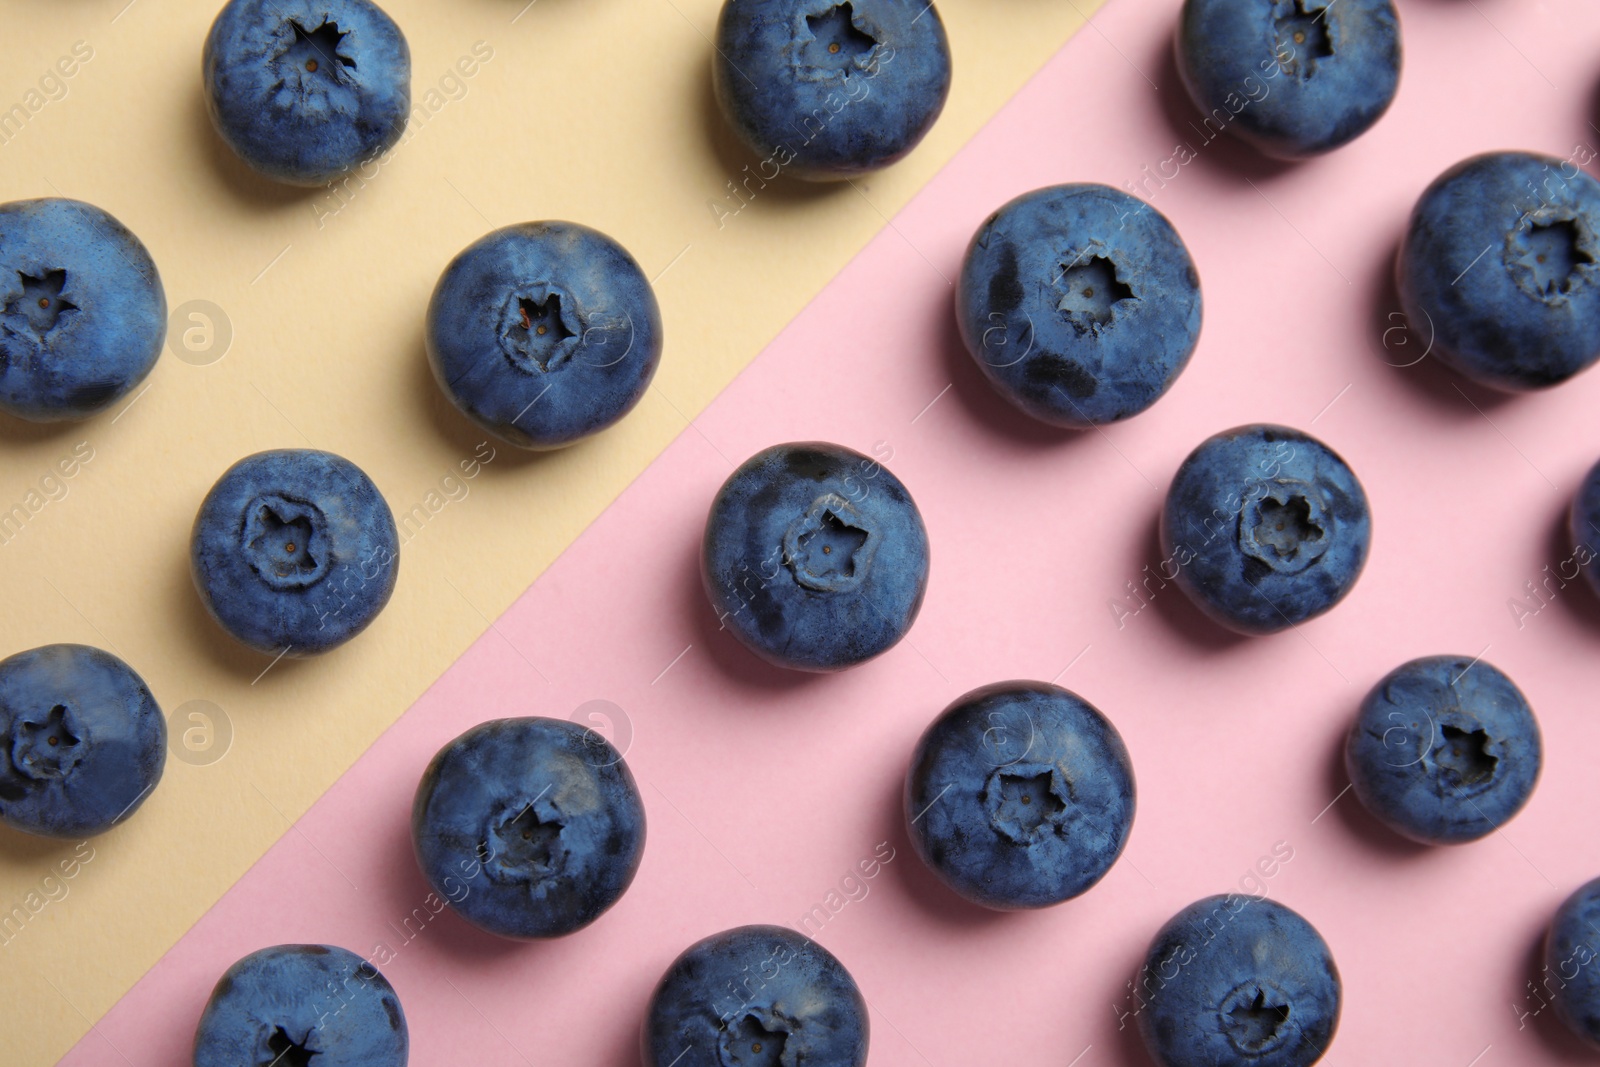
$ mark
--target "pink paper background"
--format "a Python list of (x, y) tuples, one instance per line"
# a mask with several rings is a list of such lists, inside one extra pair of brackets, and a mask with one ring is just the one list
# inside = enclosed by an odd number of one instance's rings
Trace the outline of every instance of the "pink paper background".
[[(1234, 889), (1273, 847), (1294, 852), (1266, 889), (1313, 920), (1333, 948), (1345, 981), (1344, 1019), (1325, 1063), (1556, 1064), (1581, 1058), (1548, 1011), (1518, 1021), (1543, 924), (1563, 896), (1600, 871), (1597, 781), (1600, 606), (1584, 587), (1556, 588), (1519, 620), (1507, 603), (1570, 553), (1561, 522), (1578, 480), (1600, 452), (1600, 374), (1535, 397), (1492, 397), (1415, 358), (1427, 340), (1405, 335), (1386, 278), (1406, 213), (1422, 187), (1447, 165), (1478, 150), (1525, 146), (1561, 155), (1597, 142), (1593, 86), (1600, 72), (1600, 9), (1580, 1), (1403, 0), (1407, 68), (1398, 104), (1374, 131), (1342, 152), (1296, 168), (1270, 167), (1190, 129), (1167, 53), (1176, 2), (1121, 0), (1078, 35), (479, 641), (62, 1061), (73, 1065), (184, 1063), (195, 1022), (216, 976), (240, 954), (276, 942), (333, 942), (368, 955), (382, 941), (411, 1026), (414, 1064), (633, 1064), (646, 999), (661, 970), (691, 940), (742, 922), (796, 923), (883, 841), (896, 857), (816, 934), (852, 970), (872, 1008), (874, 1064), (1146, 1064), (1131, 1025), (1118, 1032), (1118, 1008), (1153, 930), (1195, 897)], [(989, 392), (953, 335), (950, 285), (969, 233), (999, 203), (1038, 184), (1087, 179), (1125, 187), (1169, 157), (1180, 139), (1200, 152), (1167, 183), (1143, 188), (1183, 233), (1203, 275), (1207, 318), (1198, 354), (1170, 395), (1145, 416), (1098, 433), (1055, 434), (1027, 425)], [(443, 913), (406, 943), (396, 929), (428, 893), (411, 856), (407, 820), (416, 777), (438, 746), (483, 718), (567, 714), (593, 698), (618, 704), (650, 820), (648, 853), (632, 891), (594, 927), (556, 943), (500, 942)], [(925, 609), (907, 641), (877, 661), (837, 677), (792, 676), (763, 667), (718, 630), (698, 585), (697, 548), (707, 503), (734, 463), (774, 441), (817, 438), (894, 450), (889, 465), (915, 493), (932, 536), (933, 568)], [(1140, 785), (1139, 813), (1125, 857), (1086, 897), (1042, 913), (991, 915), (958, 902), (922, 869), (906, 842), (898, 799), (909, 750), (930, 718), (969, 687), (1017, 675), (1058, 680), (1100, 706), (1126, 737)], [(1226, 638), (1167, 586), (1134, 615), (1125, 585), (1156, 561), (1156, 510), (1175, 466), (1208, 433), (1256, 419), (1308, 428), (1342, 452), (1365, 482), (1376, 518), (1371, 565), (1344, 605), (1295, 632), (1253, 641)], [(1483, 654), (1524, 687), (1544, 728), (1546, 767), (1533, 801), (1502, 833), (1464, 848), (1419, 850), (1383, 832), (1344, 794), (1340, 740), (1366, 688), (1403, 658), (1441, 652)]]

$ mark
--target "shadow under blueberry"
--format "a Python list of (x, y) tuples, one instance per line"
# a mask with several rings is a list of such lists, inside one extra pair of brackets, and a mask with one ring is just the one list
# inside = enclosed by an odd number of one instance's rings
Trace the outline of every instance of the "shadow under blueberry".
[[(1577, 566), (1576, 548), (1570, 524), (1572, 505), (1571, 500), (1562, 498), (1548, 529), (1547, 558), (1543, 565), (1549, 567), (1549, 572), (1542, 569), (1534, 576), (1535, 588), (1544, 601), (1533, 618), (1521, 617), (1524, 627), (1537, 625), (1537, 618), (1552, 599), (1560, 604), (1564, 613), (1600, 634), (1600, 598), (1581, 572), (1568, 579), (1565, 574)], [(1583, 543), (1598, 559), (1590, 568), (1600, 567), (1600, 531), (1592, 531)], [(1517, 590), (1517, 599), (1528, 605), (1539, 602), (1524, 590)]]
[(94, 417), (88, 420), (62, 420), (51, 422), (35, 422), (22, 419), (0, 411), (0, 442), (26, 444), (59, 440), (75, 433), (84, 434), (86, 424), (92, 423)]
[(964, 899), (939, 880), (913, 848), (910, 838), (905, 807), (904, 786), (905, 776), (903, 772), (887, 777), (887, 798), (880, 808), (884, 813), (881, 834), (894, 850), (894, 861), (886, 865), (907, 896), (925, 913), (948, 926), (969, 929), (988, 928), (1012, 918), (1008, 913), (983, 907)]
[[(1600, 134), (1600, 72), (1599, 71), (1589, 92), (1585, 97), (1583, 115), (1584, 125), (1576, 131), (1580, 140), (1574, 143), (1593, 146), (1595, 137)], [(1591, 159), (1589, 164), (1591, 168), (1595, 160)]]
[(272, 180), (251, 169), (222, 139), (215, 129), (207, 108), (202, 87), (197, 84), (191, 97), (190, 120), (194, 135), (200, 141), (201, 151), (219, 182), (241, 206), (252, 207), (266, 211), (300, 205), (327, 191), (323, 187), (291, 185)]
[(1403, 239), (1403, 233), (1389, 248), (1388, 253), (1375, 263), (1368, 280), (1370, 340), (1374, 353), (1413, 394), (1429, 402), (1440, 412), (1459, 418), (1475, 419), (1517, 398), (1513, 394), (1483, 386), (1454, 371), (1430, 353), (1434, 332), (1427, 322), (1414, 330), (1401, 305), (1396, 279), (1396, 268)]
[(1143, 611), (1153, 608), (1156, 615), (1173, 631), (1200, 651), (1219, 652), (1243, 646), (1253, 638), (1235, 632), (1209, 618), (1174, 580), (1164, 579), (1159, 566), (1165, 558), (1160, 535), (1161, 510), (1159, 506), (1148, 523), (1143, 541), (1146, 559), (1150, 560), (1157, 581), (1165, 581), (1165, 585), (1156, 585)]
[[(1345, 751), (1348, 729), (1348, 725), (1336, 733), (1334, 742), (1329, 746), (1329, 758), (1325, 766), (1325, 792), (1328, 799), (1338, 798), (1322, 818), (1338, 820), (1350, 834), (1375, 851), (1398, 860), (1416, 859), (1432, 853), (1436, 848), (1451, 847), (1428, 845), (1413, 841), (1393, 831), (1369, 812), (1350, 786), (1350, 778), (1345, 765)], [(1349, 712), (1352, 723), (1359, 709), (1354, 707)]]
[[(701, 573), (702, 540), (697, 536), (685, 543), (681, 552), (677, 583), (680, 593), (680, 617), (687, 616), (694, 620), (696, 636), (695, 645), (706, 650), (720, 671), (731, 680), (745, 688), (772, 691), (794, 690), (821, 682), (824, 673), (786, 669), (771, 664), (746, 647), (721, 623), (705, 591)], [(706, 507), (708, 512), (712, 502), (708, 497)]]
[(194, 584), (188, 552), (189, 543), (186, 530), (181, 552), (174, 553), (172, 600), (176, 603), (177, 626), (186, 632), (186, 644), (201, 647), (210, 660), (236, 678), (252, 683), (259, 679), (264, 686), (275, 677), (282, 677), (301, 668), (305, 660), (286, 655), (274, 663), (274, 656), (258, 652), (237, 641), (210, 615)]
[[(81, 838), (52, 838), (26, 833), (0, 821), (0, 871), (13, 870), (27, 877), (39, 878), (55, 873), (57, 863), (73, 855)], [(40, 897), (46, 896), (41, 890)]]
[[(1146, 69), (1159, 71), (1157, 92), (1162, 114), (1179, 140), (1174, 144), (1185, 146), (1194, 156), (1181, 166), (1200, 165), (1217, 168), (1247, 179), (1270, 180), (1298, 167), (1296, 162), (1281, 160), (1264, 155), (1231, 133), (1229, 127), (1239, 120), (1223, 108), (1230, 121), (1225, 125), (1214, 118), (1208, 120), (1189, 95), (1179, 72), (1175, 24), (1173, 33), (1162, 37), (1158, 52)], [(1170, 176), (1159, 172), (1163, 169), (1158, 165), (1132, 192), (1144, 199), (1151, 199), (1166, 182), (1177, 180), (1182, 174), (1181, 168)], [(1155, 190), (1145, 187), (1147, 183), (1155, 183)]]
[(1550, 1001), (1551, 992), (1558, 988), (1559, 977), (1551, 974), (1549, 988), (1541, 984), (1544, 980), (1546, 924), (1540, 924), (1530, 937), (1523, 965), (1523, 984), (1518, 991), (1519, 997), (1512, 1002), (1518, 1012), (1529, 1012), (1528, 1016), (1522, 1019), (1520, 1029), (1530, 1031), (1546, 1053), (1560, 1063), (1589, 1064), (1595, 1063), (1595, 1052), (1587, 1046), (1560, 1019)]
[[(422, 873), (415, 852), (410, 829), (410, 805), (391, 819), (385, 834), (389, 841), (389, 858), (378, 881), (380, 899), (375, 902), (376, 936), (393, 951), (396, 970), (403, 968), (417, 944), (427, 944), (441, 954), (466, 963), (498, 959), (514, 953), (537, 952), (544, 943), (501, 937), (481, 929), (458, 915), (445, 897), (435, 892)], [(415, 769), (419, 780), (423, 769)]]
[(519, 470), (553, 460), (562, 454), (584, 446), (588, 438), (558, 449), (538, 450), (518, 447), (489, 432), (460, 411), (445, 394), (434, 376), (427, 354), (425, 341), (419, 336), (415, 354), (409, 362), (416, 383), (412, 392), (426, 421), (442, 440), (448, 442), (454, 456), (469, 457), (475, 455), (479, 446), (485, 442), (494, 450), (494, 461), (483, 465), (481, 473), (494, 477), (504, 470)]
[[(714, 52), (708, 52), (701, 66), (699, 112), (705, 142), (723, 175), (725, 183), (716, 189), (712, 202), (720, 204), (731, 214), (737, 215), (747, 209), (759, 212), (763, 206), (804, 205), (852, 193), (850, 183), (843, 181), (804, 181), (780, 170), (773, 178), (765, 176), (779, 165), (775, 160), (768, 164), (743, 142), (723, 115), (714, 90), (712, 70)], [(728, 217), (708, 210), (721, 227), (733, 221)]]
[(1005, 399), (990, 382), (967, 349), (956, 316), (957, 289), (952, 286), (950, 302), (944, 317), (945, 328), (940, 330), (940, 355), (957, 401), (987, 432), (1028, 448), (1047, 448), (1067, 445), (1094, 436), (1093, 430), (1060, 427), (1045, 423), (1025, 413)]

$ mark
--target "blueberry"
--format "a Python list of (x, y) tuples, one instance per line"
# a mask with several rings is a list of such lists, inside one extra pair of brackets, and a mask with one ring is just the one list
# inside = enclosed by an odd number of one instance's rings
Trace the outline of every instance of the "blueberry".
[(491, 232), (457, 255), (437, 282), (427, 313), (427, 351), (435, 379), (457, 407), (480, 425), (515, 446), (552, 450), (614, 425), (639, 402), (656, 372), (663, 343), (661, 316), (651, 285), (636, 261), (621, 245), (598, 231), (570, 222), (548, 221), (514, 225)]
[(645, 814), (636, 784), (623, 758), (600, 734), (565, 720), (531, 717), (489, 721), (466, 731), (439, 751), (422, 776), (412, 807), (412, 837), (418, 861), (431, 886), (468, 922), (499, 936), (530, 939), (560, 937), (588, 926), (618, 901), (635, 878), (647, 837)]
[(700, 940), (680, 954), (664, 974), (651, 999), (641, 1039), (643, 1063), (648, 1067), (859, 1067), (866, 1064), (869, 1038), (868, 1009), (853, 978), (839, 961), (819, 944), (786, 927), (748, 924)]
[(887, 650), (907, 634), (922, 604), (929, 568), (929, 545), (921, 516), (904, 485), (878, 461), (841, 446), (816, 441), (771, 446), (748, 459), (725, 482), (712, 505), (704, 536), (702, 576), (705, 590), (723, 625), (756, 654), (778, 666), (807, 671), (833, 671), (855, 666)]
[(1431, 351), (1451, 367), (1474, 381), (1506, 391), (1532, 390), (1562, 383), (1600, 359), (1600, 183), (1568, 161), (1522, 152), (1496, 152), (1474, 156), (1446, 170), (1423, 192), (1411, 216), (1396, 265), (1398, 294), (1413, 331), (1432, 338)]
[(1135, 813), (1135, 784), (1129, 755), (1115, 727), (1094, 707), (1075, 694), (1046, 682), (1008, 681), (981, 687), (957, 699), (928, 727), (914, 751), (904, 790), (910, 840), (920, 857), (952, 890), (970, 901), (994, 909), (1041, 908), (1076, 897), (1098, 883), (1125, 847)]
[(121, 659), (93, 647), (58, 643), (15, 654), (0, 662), (0, 818), (19, 831), (50, 837), (81, 837), (101, 833), (127, 819), (161, 780), (166, 754), (166, 726), (160, 709), (144, 681)]
[(70, 199), (46, 198), (0, 204), (0, 410), (27, 420), (48, 421), (83, 418), (105, 409), (144, 380), (158, 360), (165, 339), (167, 304), (159, 273), (145, 246), (117, 219), (93, 205)]
[(1411, 660), (1390, 672), (1367, 695), (1346, 742), (1345, 764), (1357, 797), (1380, 820), (1403, 836), (1427, 844), (1452, 844), (1484, 838), (1514, 816), (1527, 803), (1540, 772), (1542, 748), (1538, 725), (1524, 696), (1508, 677), (1485, 661), (1468, 657), (1436, 656)]
[(1269, 157), (1294, 161), (1327, 152), (1350, 142), (1374, 125), (1390, 106), (1398, 89), (1402, 53), (1397, 13), (1390, 0), (1185, 0), (1177, 38), (1177, 68), (1192, 100), (1201, 113), (1208, 138), (1226, 129)]
[(1138, 1026), (1149, 1053), (1159, 1067), (1306, 1067), (1323, 1057), (1338, 1026), (1342, 986), (1332, 955), (1316, 929), (1295, 911), (1265, 898), (1228, 894), (1204, 898), (1183, 909), (1163, 926), (1151, 943), (1140, 978)]
[(313, 450), (291, 449), (257, 453), (234, 464), (210, 490), (196, 517), (191, 540), (191, 565), (194, 582), (209, 612), (235, 638), (258, 651), (295, 656), (319, 654), (346, 642), (367, 627), (390, 600), (398, 574), (398, 534), (390, 509), (376, 486), (358, 467), (337, 455)]
[(942, 111), (951, 82), (951, 56), (940, 14), (928, 0), (725, 0), (718, 23), (713, 71), (714, 90), (724, 116), (748, 147), (762, 158), (761, 176), (769, 180), (782, 171), (810, 181), (840, 180), (884, 168), (909, 154), (928, 132)]
[(1572, 504), (1569, 519), (1569, 531), (1574, 547), (1574, 558), (1579, 561), (1585, 580), (1600, 595), (1600, 562), (1595, 562), (1600, 555), (1600, 463), (1596, 463), (1587, 474)]
[(200, 1019), (194, 1042), (193, 1067), (405, 1067), (409, 1056), (408, 1031), (398, 998), (389, 981), (373, 966), (345, 948), (323, 945), (279, 945), (258, 950), (235, 962), (218, 981)]
[(1297, 430), (1254, 423), (1209, 437), (1186, 458), (1169, 487), (1161, 517), (1161, 541), (1165, 557), (1176, 570), (1179, 587), (1213, 620), (1243, 634), (1262, 634), (1280, 631), (1328, 611), (1348, 593), (1363, 569), (1370, 547), (1371, 523), (1365, 491), (1347, 464), (1323, 443)]
[(1167, 391), (1187, 363), (1199, 337), (1202, 313), (1199, 279), (1186, 247), (1166, 218), (1139, 199), (1104, 185), (1081, 183), (1042, 188), (1013, 199), (985, 221), (966, 250), (956, 305), (958, 321), (968, 350), (999, 393), (1034, 418), (1062, 427), (1085, 427), (1127, 418), (1148, 408)]
[(393, 147), (402, 135), (410, 109), (410, 53), (405, 37), (390, 17), (370, 0), (229, 0), (210, 28), (203, 54), (204, 95), (209, 114), (221, 138), (252, 168), (280, 182), (310, 186), (328, 183)]
[(1600, 959), (1600, 879), (1595, 879), (1582, 886), (1563, 902), (1553, 917), (1544, 942), (1544, 964), (1549, 974), (1543, 985), (1550, 992), (1551, 978), (1555, 979), (1552, 1001), (1559, 1018), (1590, 1048), (1600, 1051)]

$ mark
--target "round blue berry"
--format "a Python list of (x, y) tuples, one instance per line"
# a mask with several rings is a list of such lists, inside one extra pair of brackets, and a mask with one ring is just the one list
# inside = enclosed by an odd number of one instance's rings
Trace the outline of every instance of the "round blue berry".
[(1075, 694), (1046, 682), (1008, 681), (985, 686), (956, 699), (927, 729), (914, 751), (904, 790), (910, 840), (918, 854), (950, 889), (976, 904), (1002, 910), (1045, 907), (1076, 897), (1097, 883), (1122, 853), (1135, 815), (1135, 784), (1129, 755), (1115, 727), (1095, 708)]
[(1553, 917), (1545, 938), (1543, 957), (1547, 973), (1543, 984), (1546, 992), (1553, 990), (1552, 1000), (1557, 1017), (1592, 1050), (1600, 1051), (1600, 879), (1595, 879), (1582, 886), (1563, 902)]
[(1150, 407), (1167, 391), (1188, 362), (1198, 340), (1203, 312), (1199, 278), (1183, 241), (1165, 217), (1135, 197), (1103, 185), (1082, 183), (1041, 188), (1015, 198), (989, 217), (974, 235), (963, 262), (956, 305), (959, 325), (969, 353), (998, 392), (1030, 416), (1058, 426), (1080, 428), (1125, 419)]
[(1523, 152), (1496, 152), (1474, 156), (1450, 168), (1427, 187), (1413, 210), (1396, 266), (1399, 295), (1413, 333), (1431, 338), (1430, 351), (1451, 367), (1479, 383), (1507, 391), (1524, 391), (1560, 384), (1600, 359), (1600, 183), (1569, 161)]
[(193, 1067), (406, 1067), (409, 1055), (408, 1030), (398, 997), (388, 980), (371, 964), (342, 947), (315, 944), (286, 944), (260, 949), (236, 961), (219, 979), (203, 1012), (195, 1034)]
[(1574, 548), (1574, 555), (1589, 586), (1600, 595), (1600, 563), (1595, 562), (1600, 555), (1600, 461), (1588, 471), (1573, 502), (1569, 515), (1569, 532)]
[(162, 712), (143, 680), (119, 658), (93, 647), (56, 643), (16, 654), (0, 662), (0, 818), (17, 830), (49, 837), (80, 837), (101, 833), (129, 818), (161, 780), (165, 762), (167, 732)]
[(1370, 548), (1371, 522), (1365, 490), (1347, 464), (1325, 444), (1295, 429), (1254, 423), (1209, 437), (1186, 458), (1169, 487), (1161, 517), (1162, 552), (1176, 569), (1178, 586), (1213, 620), (1243, 634), (1264, 634), (1283, 630), (1328, 611), (1350, 591), (1362, 570)]
[(410, 110), (410, 53), (405, 37), (393, 20), (371, 0), (229, 0), (212, 24), (203, 52), (203, 87), (208, 112), (219, 135), (250, 167), (279, 182), (311, 186), (329, 183), (394, 146), (402, 136)]
[(887, 650), (905, 636), (921, 607), (929, 570), (929, 545), (923, 521), (906, 487), (877, 460), (835, 444), (803, 442), (772, 446), (752, 456), (728, 478), (714, 500), (705, 529), (702, 562), (703, 586), (723, 625), (756, 654), (778, 666), (807, 671), (833, 671), (855, 666)]
[(1169, 920), (1154, 937), (1139, 977), (1139, 1030), (1156, 1067), (1308, 1067), (1323, 1057), (1337, 1030), (1342, 996), (1342, 984), (1330, 950), (1315, 928), (1295, 911), (1265, 898), (1228, 894), (1199, 899)]
[(330, 453), (303, 448), (260, 452), (239, 461), (220, 478), (205, 499), (193, 525), (190, 563), (195, 584), (209, 612), (235, 638), (258, 651), (302, 657), (328, 651), (363, 631), (388, 603), (398, 576), (399, 535), (387, 502), (366, 474), (349, 461)]
[(816, 942), (788, 928), (770, 925), (750, 925), (727, 930), (699, 941), (681, 953), (664, 974), (651, 998), (641, 1038), (644, 1067), (775, 1067), (804, 1064), (810, 1067), (863, 1067), (867, 1060), (869, 1033), (868, 1008), (854, 980), (840, 961)]
[(951, 54), (941, 18), (930, 0), (725, 0), (718, 23), (713, 71), (714, 91), (724, 116), (746, 145), (762, 159), (757, 171), (767, 181), (783, 173), (811, 181), (839, 180), (887, 167), (910, 153), (935, 123), (948, 95), (951, 78)]
[(427, 767), (414, 797), (411, 832), (419, 864), (433, 888), (468, 922), (502, 937), (534, 939), (564, 936), (590, 925), (621, 898), (636, 874), (645, 846), (647, 820), (637, 786), (622, 756), (602, 736), (580, 725), (563, 720), (532, 717), (489, 721), (472, 728), (442, 748)]
[(1185, 0), (1177, 38), (1177, 59), (1180, 75), (1203, 120), (1203, 132), (1209, 139), (1226, 130), (1270, 157), (1293, 161), (1331, 151), (1358, 137), (1383, 117), (1397, 93), (1402, 62), (1401, 34), (1392, 0)]
[(143, 243), (114, 217), (93, 205), (70, 199), (48, 198), (0, 204), (0, 411), (32, 421), (78, 420), (105, 409), (144, 380), (159, 358), (166, 334), (167, 299), (156, 267)]
[(1475, 840), (1490, 834), (1519, 812), (1530, 797), (1542, 765), (1540, 730), (1525, 696), (1505, 674), (1483, 660), (1454, 656), (1433, 656), (1412, 660), (1391, 671), (1367, 695), (1346, 742), (1345, 763), (1356, 795), (1379, 820), (1406, 837), (1428, 844), (1452, 844)]
[(661, 316), (651, 285), (636, 261), (621, 245), (598, 231), (572, 222), (547, 221), (519, 224), (490, 232), (456, 256), (438, 281), (427, 312), (427, 350), (433, 373), (443, 391), (464, 414), (510, 444), (531, 449), (559, 448), (615, 424), (639, 402), (656, 372), (664, 342)]

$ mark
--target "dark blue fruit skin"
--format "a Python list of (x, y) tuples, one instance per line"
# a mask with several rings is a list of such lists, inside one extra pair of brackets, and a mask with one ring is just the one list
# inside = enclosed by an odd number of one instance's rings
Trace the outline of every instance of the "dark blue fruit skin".
[[(771, 446), (748, 459), (726, 480), (710, 509), (703, 542), (702, 573), (704, 588), (723, 625), (756, 654), (778, 666), (805, 671), (837, 671), (857, 665), (891, 648), (908, 632), (920, 609), (929, 571), (929, 543), (921, 517), (905, 486), (878, 461), (841, 446), (816, 441)], [(849, 573), (841, 574), (832, 554), (814, 553), (819, 533), (827, 550), (842, 536), (840, 557), (854, 545)]]
[(1549, 990), (1553, 985), (1553, 1003), (1559, 1018), (1590, 1048), (1600, 1052), (1600, 958), (1600, 878), (1581, 886), (1558, 909), (1552, 919), (1544, 944), (1544, 962), (1549, 974), (1542, 984)]
[(811, 181), (839, 180), (881, 169), (908, 155), (936, 122), (948, 95), (952, 72), (948, 41), (938, 11), (926, 0), (725, 0), (717, 27), (712, 84), (723, 114), (747, 146), (763, 160), (760, 177), (770, 179), (780, 172)]
[(1356, 794), (1373, 815), (1402, 835), (1427, 844), (1453, 844), (1480, 839), (1510, 820), (1527, 803), (1539, 775), (1543, 756), (1539, 727), (1523, 694), (1505, 674), (1483, 660), (1462, 656), (1433, 656), (1412, 660), (1389, 672), (1367, 696), (1346, 743), (1345, 764)]
[(1352, 470), (1325, 444), (1297, 430), (1269, 424), (1251, 424), (1216, 434), (1197, 447), (1183, 463), (1169, 488), (1161, 516), (1161, 539), (1164, 556), (1177, 571), (1176, 582), (1211, 619), (1242, 634), (1275, 633), (1328, 611), (1350, 591), (1362, 570), (1370, 549), (1371, 521), (1366, 494)]
[(984, 686), (957, 699), (929, 726), (916, 747), (906, 780), (905, 803), (910, 840), (920, 857), (954, 892), (975, 903), (998, 910), (1046, 907), (1076, 897), (1097, 883), (1121, 854), (1131, 829), (1136, 807), (1135, 783), (1129, 755), (1117, 730), (1096, 708), (1069, 691), (1041, 681), (1007, 681)]
[(166, 756), (167, 730), (161, 710), (143, 680), (121, 659), (93, 647), (58, 643), (15, 654), (0, 662), (0, 818), (17, 830), (48, 837), (72, 838), (98, 834), (129, 818), (160, 781)]
[(382, 9), (367, 0), (231, 0), (217, 16), (206, 39), (203, 56), (204, 96), (213, 124), (224, 141), (252, 168), (280, 182), (309, 186), (326, 184), (397, 144), (410, 111), (410, 52), (402, 31)]
[(1224, 128), (1271, 158), (1297, 160), (1331, 151), (1360, 136), (1380, 119), (1396, 96), (1403, 59), (1397, 12), (1389, 0), (1185, 0), (1177, 38), (1177, 66), (1190, 97), (1208, 121), (1206, 131)]
[(279, 945), (255, 951), (233, 964), (218, 982), (202, 1014), (195, 1036), (193, 1065), (201, 1067), (406, 1067), (409, 1054), (408, 1030), (397, 995), (387, 979), (369, 963), (343, 947), (320, 945)]
[(959, 325), (968, 351), (1000, 394), (1031, 416), (1057, 426), (1080, 428), (1124, 419), (1147, 409), (1167, 391), (1188, 362), (1201, 332), (1202, 302), (1198, 275), (1183, 241), (1165, 217), (1135, 197), (1103, 185), (1084, 183), (1039, 188), (1010, 201), (981, 225), (965, 254), (956, 306)]
[(867, 1060), (869, 1029), (867, 1006), (849, 972), (828, 950), (790, 928), (750, 924), (707, 937), (686, 949), (666, 971), (651, 998), (641, 1040), (644, 1067), (776, 1067), (800, 1063), (812, 1067), (861, 1067)]
[(531, 449), (556, 449), (611, 426), (638, 404), (656, 372), (663, 344), (662, 320), (653, 290), (641, 267), (621, 245), (596, 230), (568, 221), (522, 223), (493, 231), (458, 254), (439, 279), (427, 312), (426, 348), (436, 381), (457, 407), (481, 426), (513, 445)]
[[(1574, 558), (1578, 561), (1585, 579), (1591, 588), (1600, 596), (1600, 563), (1595, 562), (1600, 556), (1600, 463), (1596, 463), (1587, 474), (1571, 508), (1569, 519), (1569, 528), (1574, 548)], [(1581, 545), (1583, 554), (1577, 551)]]
[(646, 819), (638, 789), (622, 756), (596, 732), (564, 720), (532, 717), (487, 721), (441, 748), (422, 777), (412, 807), (412, 836), (419, 863), (431, 886), (466, 920), (490, 932), (508, 938), (540, 939), (564, 936), (591, 924), (621, 898), (636, 874), (646, 842)]
[(387, 604), (398, 578), (399, 541), (392, 513), (379, 490), (357, 466), (336, 455), (304, 448), (260, 452), (239, 461), (220, 478), (201, 505), (191, 534), (191, 569), (197, 590), (211, 615), (236, 639), (261, 652), (299, 657), (325, 652), (353, 638), (371, 623)]
[(1495, 152), (1472, 157), (1447, 170), (1424, 191), (1413, 211), (1395, 268), (1399, 295), (1413, 333), (1432, 340), (1430, 352), (1473, 381), (1506, 391), (1526, 391), (1560, 384), (1600, 359), (1600, 183), (1569, 161), (1523, 152)]
[(33, 422), (80, 419), (105, 409), (144, 380), (159, 358), (166, 335), (167, 303), (158, 270), (144, 245), (117, 219), (93, 205), (71, 199), (45, 198), (0, 204), (0, 410)]
[(1296, 912), (1271, 900), (1228, 893), (1199, 900), (1170, 919), (1152, 940), (1140, 978), (1138, 1028), (1157, 1067), (1307, 1067), (1321, 1058), (1335, 1035), (1340, 1013), (1342, 986), (1332, 955), (1316, 929)]

